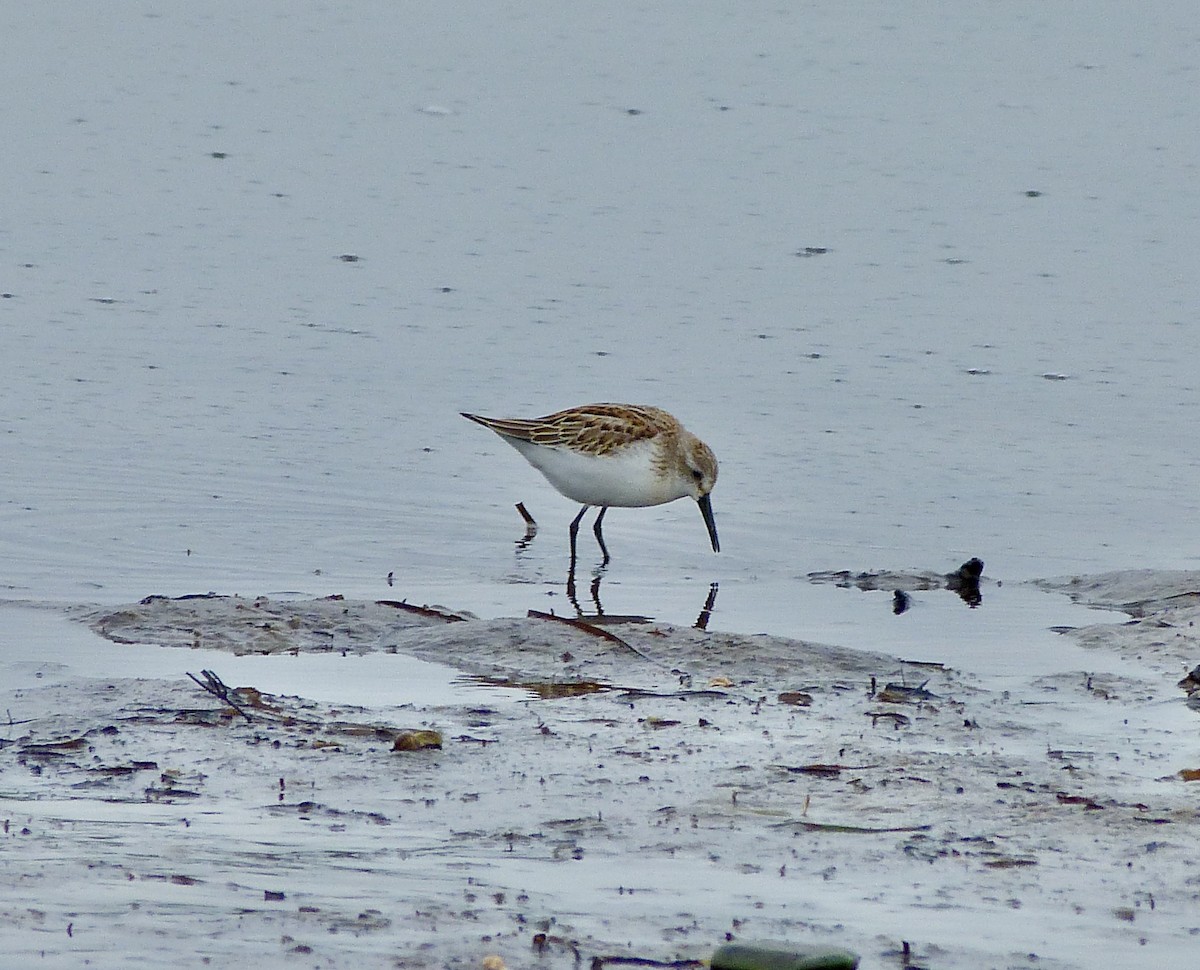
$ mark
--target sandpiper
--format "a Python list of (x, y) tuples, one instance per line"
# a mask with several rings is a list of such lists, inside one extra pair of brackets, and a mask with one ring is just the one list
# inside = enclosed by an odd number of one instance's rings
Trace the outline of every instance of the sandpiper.
[(600, 527), (608, 507), (643, 507), (663, 504), (686, 496), (696, 500), (708, 531), (714, 553), (720, 550), (710, 499), (718, 474), (718, 463), (711, 449), (683, 427), (676, 418), (664, 410), (650, 406), (602, 403), (572, 408), (534, 419), (500, 419), (462, 412), (463, 416), (492, 430), (522, 454), (561, 494), (583, 505), (570, 527), (571, 558), (574, 563), (577, 530), (585, 512), (594, 505), (600, 508), (593, 527), (606, 565), (610, 557)]

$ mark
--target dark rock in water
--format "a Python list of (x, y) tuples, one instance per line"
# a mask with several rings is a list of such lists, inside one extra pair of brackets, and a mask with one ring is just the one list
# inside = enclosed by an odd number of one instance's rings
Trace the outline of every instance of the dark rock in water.
[(984, 569), (984, 565), (983, 561), (976, 557), (965, 562), (954, 572), (947, 575), (947, 579), (957, 579), (961, 581), (973, 581), (977, 583), (982, 575)]
[(975, 556), (961, 565), (958, 570), (946, 575), (946, 588), (956, 592), (969, 607), (974, 608), (980, 605), (982, 601), (982, 596), (979, 585), (984, 567), (984, 562)]
[(813, 584), (828, 583), (844, 588), (855, 587), (864, 591), (893, 589), (893, 612), (898, 615), (912, 607), (910, 592), (918, 590), (948, 589), (956, 593), (972, 609), (982, 603), (980, 581), (984, 568), (984, 561), (975, 557), (965, 561), (955, 572), (941, 573), (929, 571), (909, 572), (885, 571), (852, 573), (848, 570), (810, 572), (806, 577)]

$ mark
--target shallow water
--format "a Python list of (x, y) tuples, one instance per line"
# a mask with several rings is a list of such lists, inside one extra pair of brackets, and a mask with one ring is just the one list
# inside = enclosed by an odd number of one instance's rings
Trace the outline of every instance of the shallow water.
[[(0, 243), (5, 258), (0, 433), (6, 487), (0, 512), (0, 578), (16, 597), (117, 602), (151, 593), (292, 591), (443, 598), (484, 613), (511, 599), (511, 584), (561, 584), (571, 507), (500, 441), (457, 413), (536, 414), (595, 398), (663, 404), (711, 444), (722, 462), (714, 503), (724, 552), (712, 556), (691, 503), (611, 513), (609, 588), (623, 609), (685, 621), (711, 581), (721, 583), (721, 622), (807, 636), (808, 618), (790, 604), (794, 580), (815, 569), (950, 568), (976, 554), (1000, 580), (1121, 567), (1195, 565), (1200, 544), (1200, 459), (1189, 445), (1200, 392), (1195, 376), (1197, 199), (1197, 86), (1184, 83), (1197, 53), (1187, 2), (1093, 18), (1031, 5), (894, 18), (890, 8), (782, 8), (762, 17), (703, 3), (682, 20), (650, 6), (613, 22), (546, 4), (450, 25), (440, 15), (383, 7), (367, 15), (268, 4), (216, 4), (206, 16), (69, 17), (38, 5), (5, 9), (10, 105), (12, 211)], [(525, 501), (544, 527), (529, 555), (514, 563), (515, 501)], [(243, 56), (251, 38), (270, 34), (276, 56)]]

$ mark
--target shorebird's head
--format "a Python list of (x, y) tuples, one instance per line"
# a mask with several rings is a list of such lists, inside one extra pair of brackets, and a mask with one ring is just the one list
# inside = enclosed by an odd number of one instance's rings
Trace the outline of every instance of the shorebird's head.
[(718, 463), (712, 450), (696, 437), (685, 432), (686, 437), (683, 443), (683, 458), (689, 480), (689, 493), (697, 502), (709, 534), (714, 552), (719, 552), (719, 543), (710, 498), (710, 494), (716, 483), (718, 475)]

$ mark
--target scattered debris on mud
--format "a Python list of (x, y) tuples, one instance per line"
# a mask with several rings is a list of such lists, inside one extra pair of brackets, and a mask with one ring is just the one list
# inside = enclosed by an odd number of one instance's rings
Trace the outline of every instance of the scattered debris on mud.
[[(153, 597), (118, 609), (77, 608), (72, 613), (111, 641), (270, 654), (394, 652), (398, 679), (408, 655), (452, 665), (479, 684), (521, 688), (525, 701), (370, 709), (272, 694), (270, 683), (227, 685), (214, 662), (188, 679), (87, 679), (1, 692), (10, 721), (0, 733), (0, 809), (4, 842), (0, 916), (10, 960), (58, 967), (120, 951), (134, 964), (409, 967), (576, 966), (585, 961), (691, 961), (709, 958), (720, 943), (774, 940), (861, 953), (869, 965), (903, 954), (904, 965), (1081, 967), (1102, 949), (1117, 966), (1137, 954), (1185, 952), (1200, 932), (1200, 884), (1189, 862), (1198, 833), (1196, 717), (1176, 683), (1199, 662), (1200, 574), (1123, 573), (1041, 583), (1097, 605), (1119, 606), (1136, 619), (1063, 632), (1096, 651), (1094, 669), (993, 685), (943, 666), (765, 635), (747, 636), (640, 621), (602, 627), (546, 614), (486, 620), (443, 608), (384, 602)], [(1144, 674), (1110, 673), (1108, 659), (1136, 659)]]

